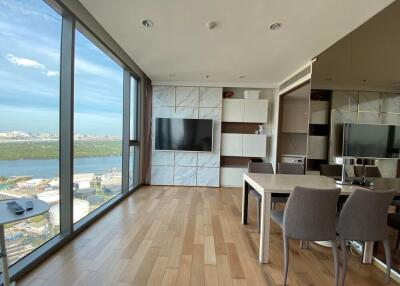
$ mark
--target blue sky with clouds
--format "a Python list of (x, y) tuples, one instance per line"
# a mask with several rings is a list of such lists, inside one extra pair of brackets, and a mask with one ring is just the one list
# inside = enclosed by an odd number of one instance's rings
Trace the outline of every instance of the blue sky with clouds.
[[(44, 132), (58, 133), (59, 119), (59, 83), (61, 24), (61, 16), (41, 0), (0, 0), (0, 132), (16, 130), (35, 133)], [(120, 136), (122, 131), (122, 105), (123, 71), (121, 67), (114, 62), (80, 33), (76, 30), (75, 67), (75, 132), (84, 134)]]

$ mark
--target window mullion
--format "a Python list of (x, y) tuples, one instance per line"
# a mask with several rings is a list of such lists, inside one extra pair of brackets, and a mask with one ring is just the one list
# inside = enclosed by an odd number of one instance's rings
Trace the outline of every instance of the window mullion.
[(75, 29), (75, 21), (72, 15), (68, 15), (64, 14), (62, 21), (61, 56), (60, 81), (60, 168), (60, 228), (60, 232), (65, 235), (72, 233), (73, 229), (73, 146), (74, 90), (74, 63)]
[(129, 191), (129, 162), (130, 132), (130, 72), (124, 68), (123, 85), (123, 136), (122, 140), (123, 144), (122, 149), (122, 192), (124, 193)]

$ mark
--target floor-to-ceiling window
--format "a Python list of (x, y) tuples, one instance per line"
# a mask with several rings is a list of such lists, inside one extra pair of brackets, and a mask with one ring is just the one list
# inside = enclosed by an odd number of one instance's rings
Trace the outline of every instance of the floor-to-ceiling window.
[(24, 197), (35, 197), (48, 202), (51, 206), (50, 212), (28, 220), (6, 225), (5, 232), (9, 261), (13, 264), (59, 233), (59, 107), (59, 78), (60, 64), (61, 16), (43, 1), (33, 0), (0, 0), (0, 200)]
[(74, 189), (73, 212), (74, 222), (78, 221), (121, 192), (122, 182), (122, 142), (123, 120), (123, 68), (114, 61), (82, 33), (76, 29), (75, 38), (75, 54), (74, 121)]
[(129, 165), (129, 188), (133, 187), (137, 185), (138, 177), (138, 143), (137, 145), (138, 139), (137, 131), (138, 125), (138, 81), (135, 77), (131, 76), (130, 79), (130, 136)]
[[(74, 231), (91, 222), (95, 216), (111, 207), (125, 196), (122, 195), (138, 185), (139, 142), (138, 137), (138, 94), (139, 79), (124, 62), (102, 44), (100, 39), (89, 33), (73, 14), (53, 0), (0, 0), (0, 200), (28, 197), (37, 198), (50, 203), (49, 213), (5, 226), (6, 243), (12, 276), (22, 270), (53, 247), (66, 241)], [(123, 101), (129, 99), (130, 104), (124, 106)], [(126, 169), (122, 170), (122, 163), (127, 164)], [(72, 167), (74, 172), (71, 179), (70, 172)]]

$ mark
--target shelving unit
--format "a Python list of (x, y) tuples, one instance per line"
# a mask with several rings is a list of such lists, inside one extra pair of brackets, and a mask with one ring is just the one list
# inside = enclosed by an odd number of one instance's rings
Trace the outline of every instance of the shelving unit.
[[(266, 124), (268, 120), (268, 99), (245, 99), (243, 95), (244, 91), (248, 88), (234, 88), (235, 94), (233, 98), (227, 98), (223, 99), (222, 113), (221, 138), (221, 185), (231, 187), (241, 186), (242, 182), (242, 174), (247, 171), (247, 165), (250, 159), (261, 158), (266, 157), (266, 150), (267, 136), (263, 134), (255, 134), (255, 132), (261, 124)], [(224, 88), (224, 91), (232, 89)]]
[(308, 134), (307, 158), (307, 162), (306, 164), (308, 173), (315, 173), (319, 172), (320, 164), (326, 164), (329, 160), (329, 147), (330, 125), (330, 118), (331, 94), (331, 90), (311, 90), (310, 101), (310, 110)]
[(299, 163), (305, 165), (306, 161), (308, 136), (309, 127), (310, 83), (305, 83), (305, 84), (280, 96), (280, 111), (278, 145), (278, 150), (277, 154), (278, 158), (278, 162)]

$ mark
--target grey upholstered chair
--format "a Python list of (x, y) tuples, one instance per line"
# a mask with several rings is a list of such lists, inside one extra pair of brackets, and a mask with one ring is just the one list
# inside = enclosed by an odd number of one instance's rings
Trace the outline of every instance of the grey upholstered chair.
[[(381, 173), (378, 167), (376, 166), (365, 166), (365, 177), (382, 177)], [(356, 177), (363, 177), (364, 173), (364, 167), (360, 165), (354, 165), (354, 172)]]
[(387, 268), (386, 279), (388, 283), (390, 279), (391, 259), (391, 255), (388, 237), (387, 212), (390, 204), (395, 194), (395, 191), (374, 191), (362, 189), (357, 189), (348, 198), (341, 211), (338, 223), (337, 229), (340, 239), (343, 263), (342, 284), (344, 286), (347, 269), (347, 249), (345, 246), (347, 240), (353, 240), (365, 242), (368, 241), (383, 241), (385, 252)]
[(291, 163), (281, 162), (279, 163), (278, 164), (278, 174), (289, 174), (304, 175), (304, 168), (302, 164), (296, 163)]
[[(251, 160), (248, 164), (248, 172), (251, 173), (257, 173), (274, 174), (274, 170), (272, 165), (271, 163), (259, 162), (251, 162)], [(261, 208), (261, 196), (254, 188), (250, 187), (249, 191), (254, 195), (257, 202), (257, 226), (258, 232), (260, 232), (260, 228)], [(274, 198), (272, 198), (272, 202), (274, 202)]]
[(274, 174), (274, 170), (272, 165), (271, 163), (259, 162), (249, 162), (248, 165), (248, 172), (251, 173), (259, 173)]
[(271, 214), (273, 220), (281, 226), (283, 231), (284, 257), (284, 285), (286, 285), (288, 272), (289, 250), (289, 239), (294, 239), (308, 241), (330, 241), (332, 245), (335, 269), (335, 285), (338, 285), (339, 279), (339, 267), (338, 250), (336, 240), (336, 225), (337, 213), (336, 208), (339, 195), (341, 189), (314, 189), (310, 188), (296, 187), (290, 195), (285, 208), (284, 212), (273, 210)]
[(320, 174), (324, 176), (330, 177), (334, 177), (334, 178), (343, 176), (342, 175), (342, 165), (332, 164), (321, 164), (320, 167)]
[(397, 230), (398, 231), (396, 245), (395, 249), (397, 250), (399, 248), (400, 238), (400, 213), (389, 213), (388, 215), (387, 222), (389, 226)]

